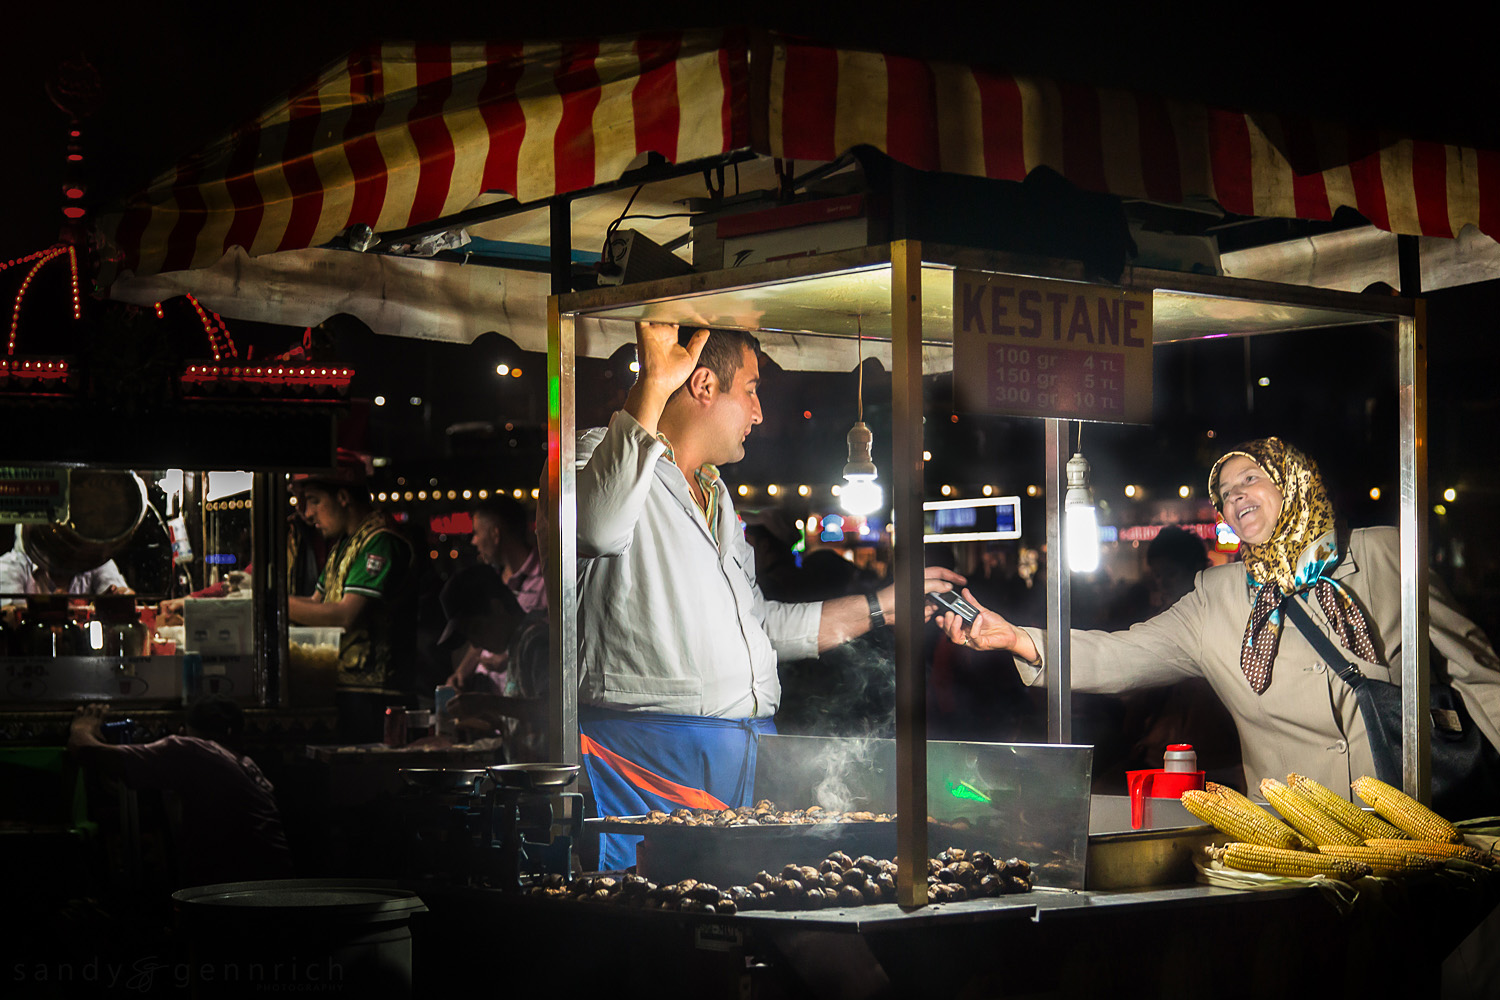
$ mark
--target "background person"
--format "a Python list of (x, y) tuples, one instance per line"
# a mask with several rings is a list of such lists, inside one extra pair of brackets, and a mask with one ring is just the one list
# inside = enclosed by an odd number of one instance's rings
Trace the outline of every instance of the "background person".
[(175, 834), (180, 885), (187, 886), (290, 877), (293, 869), (272, 785), (253, 761), (238, 750), (244, 723), (243, 710), (229, 698), (209, 695), (189, 705), (184, 735), (169, 736), (144, 745), (112, 745), (103, 739), (101, 727), (108, 708), (98, 703), (79, 707), (72, 722), (67, 747), (83, 765), (120, 780), (133, 789), (159, 789), (171, 794), (181, 811), (181, 823)]
[(329, 554), (313, 597), (289, 596), (288, 616), (297, 625), (342, 627), (336, 696), (340, 741), (347, 743), (372, 743), (382, 740), (384, 708), (409, 704), (414, 648), (413, 548), (396, 529), (385, 513), (372, 507), (364, 465), (358, 457), (341, 451), (338, 468), (333, 474), (298, 476), (293, 483), (308, 522), (330, 543)]
[[(546, 611), (546, 585), (535, 535), (530, 531), (525, 507), (510, 497), (498, 496), (481, 502), (471, 512), (473, 527), (471, 539), (482, 565), (513, 591), (523, 612)], [(457, 661), (444, 684), (457, 690), (502, 695), (506, 686), (507, 652), (504, 646), (492, 649), (470, 643), (457, 646)]]
[[(48, 526), (16, 525), (14, 548), (0, 556), (0, 595), (36, 595), (67, 594), (71, 595), (134, 594), (113, 559), (107, 559), (98, 565), (80, 572), (71, 572), (51, 565), (44, 545), (40, 544), (41, 532)], [(0, 597), (5, 619), (12, 623), (16, 620), (19, 604), (13, 597)]]
[[(1242, 444), (1219, 459), (1208, 477), (1209, 494), (1223, 518), (1242, 540), (1241, 561), (1200, 572), (1192, 591), (1161, 614), (1124, 632), (1072, 631), (1072, 677), (1076, 690), (1114, 693), (1203, 676), (1238, 724), (1246, 786), (1254, 790), (1265, 776), (1282, 780), (1293, 770), (1347, 795), (1353, 779), (1376, 771), (1354, 692), (1329, 669), (1297, 628), (1283, 626), (1279, 609), (1284, 599), (1305, 599), (1312, 618), (1366, 676), (1400, 684), (1402, 655), (1399, 532), (1386, 526), (1338, 533), (1324, 484), (1313, 461), (1275, 437)], [(1435, 577), (1430, 588), (1429, 637), (1477, 724), (1492, 745), (1500, 745), (1500, 663), (1483, 632), (1454, 607)], [(1044, 631), (1014, 626), (996, 612), (984, 608), (971, 627), (949, 614), (941, 622), (952, 641), (1014, 652), (1021, 677), (1029, 685), (1043, 682)]]
[(459, 727), (505, 734), (508, 762), (540, 761), (545, 759), (546, 696), (548, 692), (548, 624), (545, 611), (523, 612), (513, 592), (488, 567), (471, 567), (457, 573), (442, 587), (441, 602), (448, 622), (438, 643), (445, 648), (457, 648), (466, 642), (487, 649), (505, 650), (508, 666), (504, 686), (492, 693), (461, 693), (448, 703), (447, 712)]
[(536, 538), (530, 529), (526, 509), (517, 501), (507, 496), (498, 496), (480, 502), (471, 512), (473, 527), (471, 539), (481, 562), (495, 570), (516, 595), (523, 612), (546, 608), (546, 588)]

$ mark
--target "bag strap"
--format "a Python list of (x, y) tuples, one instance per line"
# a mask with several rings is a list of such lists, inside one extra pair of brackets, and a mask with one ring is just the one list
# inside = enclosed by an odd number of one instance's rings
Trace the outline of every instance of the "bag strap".
[(1329, 667), (1356, 692), (1368, 679), (1338, 649), (1329, 637), (1318, 628), (1296, 597), (1292, 596), (1282, 602), (1280, 608), (1307, 639)]

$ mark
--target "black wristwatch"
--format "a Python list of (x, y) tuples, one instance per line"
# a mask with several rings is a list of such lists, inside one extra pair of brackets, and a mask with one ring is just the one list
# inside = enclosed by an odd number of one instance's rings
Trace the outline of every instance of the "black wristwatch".
[(865, 595), (869, 609), (871, 631), (888, 625), (877, 596), (873, 593), (866, 593)]

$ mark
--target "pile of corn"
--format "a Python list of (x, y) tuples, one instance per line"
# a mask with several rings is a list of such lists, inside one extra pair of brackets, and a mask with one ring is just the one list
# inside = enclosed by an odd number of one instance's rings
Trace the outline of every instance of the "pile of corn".
[(1353, 781), (1352, 790), (1376, 812), (1371, 815), (1307, 776), (1291, 774), (1285, 784), (1269, 778), (1262, 781), (1260, 791), (1287, 822), (1283, 822), (1235, 790), (1210, 782), (1203, 789), (1186, 791), (1180, 798), (1188, 811), (1236, 840), (1224, 847), (1208, 847), (1209, 855), (1229, 868), (1280, 876), (1301, 877), (1323, 876), (1343, 880), (1369, 875), (1385, 877), (1437, 870), (1451, 861), (1488, 865), (1492, 857), (1465, 845), (1454, 825), (1394, 787), (1367, 776)]

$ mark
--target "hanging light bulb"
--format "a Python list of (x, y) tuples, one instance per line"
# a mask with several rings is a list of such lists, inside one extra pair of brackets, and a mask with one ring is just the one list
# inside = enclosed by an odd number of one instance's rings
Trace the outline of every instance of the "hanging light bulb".
[(878, 509), (883, 503), (883, 491), (876, 481), (877, 473), (871, 454), (872, 435), (866, 424), (862, 420), (855, 423), (848, 435), (848, 460), (843, 473), (845, 484), (840, 493), (841, 504), (848, 513), (858, 515), (868, 514)]
[(1066, 463), (1065, 525), (1069, 568), (1075, 572), (1092, 572), (1098, 569), (1099, 561), (1098, 523), (1091, 486), (1091, 472), (1089, 464), (1079, 450)]
[[(878, 510), (883, 504), (883, 491), (876, 481), (877, 473), (871, 451), (872, 433), (863, 421), (862, 388), (862, 349), (857, 367), (858, 379), (857, 386), (858, 418), (848, 434), (848, 460), (843, 473), (845, 484), (839, 494), (840, 503), (846, 512), (855, 515), (866, 515)], [(861, 332), (857, 342), (863, 341)]]

